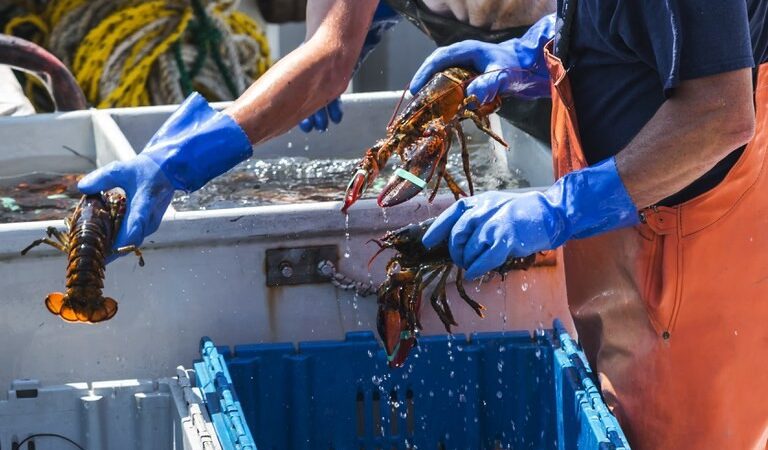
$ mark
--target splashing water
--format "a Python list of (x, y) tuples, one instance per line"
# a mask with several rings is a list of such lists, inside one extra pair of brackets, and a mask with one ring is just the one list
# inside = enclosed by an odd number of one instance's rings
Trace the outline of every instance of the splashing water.
[[(342, 200), (351, 176), (355, 171), (360, 158), (313, 159), (305, 157), (288, 157), (261, 160), (254, 157), (242, 163), (194, 193), (177, 193), (172, 205), (179, 211), (218, 209), (240, 207)], [(473, 179), (476, 191), (506, 189), (529, 186), (518, 171), (502, 167), (495, 160), (488, 142), (469, 146)], [(365, 193), (363, 198), (373, 198), (379, 194), (395, 170), (395, 156), (381, 172), (373, 185)], [(448, 166), (452, 174), (462, 188), (467, 192), (468, 186), (463, 173), (460, 152), (453, 148), (448, 156)], [(449, 193), (443, 182), (440, 192)]]
[(345, 213), (345, 249), (344, 258), (349, 258), (351, 250), (350, 243), (349, 220), (349, 215)]

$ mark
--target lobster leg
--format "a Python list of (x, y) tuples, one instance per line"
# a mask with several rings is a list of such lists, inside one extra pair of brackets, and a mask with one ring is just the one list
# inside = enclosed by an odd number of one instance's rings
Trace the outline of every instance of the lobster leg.
[[(507, 143), (490, 128), (490, 124), (487, 117), (482, 117), (473, 111), (465, 108), (461, 112), (461, 117), (471, 119), (479, 129), (483, 131), (506, 148), (509, 147)], [(465, 105), (478, 101), (475, 96), (469, 96), (465, 101)]]
[(443, 174), (443, 178), (445, 179), (448, 186), (451, 191), (454, 195), (456, 199), (458, 199), (463, 196), (466, 197), (466, 193), (461, 189), (455, 180), (446, 169)]
[(457, 290), (460, 296), (476, 313), (479, 317), (484, 318), (482, 311), (486, 309), (482, 304), (480, 304), (469, 297), (464, 288), (463, 283), (463, 270), (460, 268), (457, 270), (456, 283)]
[(68, 251), (64, 245), (49, 238), (43, 238), (34, 241), (27, 247), (21, 251), (21, 255), (26, 255), (27, 252), (34, 247), (38, 246), (42, 244), (46, 244), (51, 246), (65, 253), (68, 253)]
[(447, 298), (445, 292), (445, 286), (450, 270), (451, 266), (447, 266), (449, 268), (443, 269), (441, 277), (431, 296), (431, 303), (438, 316), (443, 323), (448, 333), (451, 333), (450, 326), (453, 325), (458, 325), (455, 320), (450, 309), (450, 307), (447, 303)]
[(414, 281), (413, 289), (408, 297), (408, 314), (407, 321), (409, 329), (414, 331), (418, 328), (421, 328), (418, 317), (420, 300), (422, 292), (420, 287), (423, 276), (423, 271), (419, 270)]
[(435, 198), (439, 188), (442, 180), (444, 177), (445, 170), (442, 164), (440, 168), (439, 168), (434, 188), (427, 201), (431, 204), (434, 199)]
[[(423, 292), (423, 290), (427, 288), (437, 277), (440, 273), (440, 270), (432, 270), (427, 272), (427, 274), (424, 280), (418, 288), (418, 292)], [(416, 324), (419, 329), (423, 328), (421, 324), (417, 314), (416, 319)]]
[[(442, 179), (444, 179), (447, 172), (447, 154), (443, 154), (441, 157), (442, 159), (437, 162), (437, 177), (433, 192), (431, 194), (428, 200), (430, 204), (435, 198)], [(451, 189), (453, 193), (453, 189), (451, 188)]]
[(472, 196), (474, 195), (474, 190), (470, 166), (469, 154), (467, 146), (466, 138), (462, 128), (460, 124), (457, 124), (454, 128), (459, 140), (461, 146), (462, 158), (463, 169), (468, 183), (469, 195)]
[(48, 237), (53, 237), (63, 245), (68, 247), (69, 243), (69, 236), (55, 228), (56, 227), (49, 226), (46, 231)]
[(119, 255), (124, 255), (130, 253), (134, 253), (139, 259), (139, 266), (143, 267), (145, 263), (143, 259), (143, 256), (140, 250), (134, 245), (127, 246), (118, 248), (115, 252)]

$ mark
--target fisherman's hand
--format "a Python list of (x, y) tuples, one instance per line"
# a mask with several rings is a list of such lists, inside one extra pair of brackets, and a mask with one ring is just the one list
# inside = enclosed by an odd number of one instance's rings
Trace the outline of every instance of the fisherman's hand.
[(125, 162), (117, 161), (96, 170), (85, 177), (78, 184), (79, 189), (85, 194), (93, 194), (119, 187), (125, 191), (127, 199), (126, 212), (122, 225), (115, 239), (114, 248), (118, 248), (130, 245), (140, 246), (144, 238), (157, 230), (161, 222), (162, 217), (172, 200), (175, 189), (158, 165), (151, 159), (143, 154)]
[(127, 193), (126, 215), (116, 238), (114, 248), (130, 245), (140, 245), (144, 238), (157, 230), (163, 215), (171, 201), (175, 190), (191, 192), (200, 188), (213, 178), (224, 173), (252, 154), (251, 145), (244, 131), (230, 116), (212, 109), (201, 95), (195, 93), (189, 96), (158, 130), (140, 154), (129, 161), (112, 163), (89, 174), (80, 181), (78, 187), (84, 193), (89, 194), (120, 187)]
[(546, 43), (554, 37), (555, 29), (555, 15), (551, 14), (541, 19), (528, 30), (524, 36), (498, 44), (494, 44), (471, 40), (464, 41), (435, 50), (424, 62), (412, 79), (409, 89), (413, 95), (420, 90), (431, 78), (436, 73), (450, 67), (463, 67), (472, 68), (481, 74), (467, 86), (467, 95), (475, 95), (482, 104), (490, 102), (497, 96), (511, 96), (532, 99), (550, 96), (549, 75), (544, 58), (543, 48)]
[(339, 98), (337, 98), (330, 103), (299, 123), (299, 128), (304, 132), (308, 133), (315, 129), (321, 132), (327, 131), (329, 120), (337, 125), (342, 121), (343, 113), (341, 107), (341, 102)]
[(571, 173), (562, 178), (547, 190), (522, 193), (500, 192), (489, 192), (459, 200), (442, 213), (423, 237), (424, 246), (430, 248), (448, 239), (450, 255), (454, 262), (467, 270), (466, 275), (467, 279), (475, 279), (500, 266), (510, 257), (524, 257), (540, 251), (555, 249), (571, 238), (582, 238), (636, 224), (639, 220), (637, 209), (621, 181), (613, 157), (592, 167)]

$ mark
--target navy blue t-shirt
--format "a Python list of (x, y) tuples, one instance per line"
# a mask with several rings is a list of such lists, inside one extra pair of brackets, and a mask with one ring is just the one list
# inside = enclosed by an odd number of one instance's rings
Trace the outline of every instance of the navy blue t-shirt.
[[(629, 143), (682, 81), (756, 66), (765, 61), (768, 44), (768, 28), (765, 23), (768, 12), (768, 0), (577, 0), (569, 50), (569, 67), (581, 137), (588, 162), (593, 164), (616, 154)], [(667, 205), (680, 203), (708, 190), (720, 182), (741, 154), (741, 149), (735, 149), (733, 153), (692, 185), (661, 203)]]

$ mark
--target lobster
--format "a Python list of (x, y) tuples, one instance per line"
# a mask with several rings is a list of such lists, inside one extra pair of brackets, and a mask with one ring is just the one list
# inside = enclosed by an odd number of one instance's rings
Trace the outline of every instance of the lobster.
[[(342, 208), (343, 214), (358, 200), (371, 185), (393, 154), (397, 154), (406, 167), (397, 170), (387, 189), (377, 198), (380, 206), (391, 206), (410, 199), (423, 189), (437, 169), (438, 181), (445, 178), (456, 198), (464, 194), (445, 169), (445, 161), (453, 133), (458, 135), (462, 149), (463, 168), (467, 177), (471, 196), (473, 192), (469, 167), (469, 156), (460, 121), (471, 119), (478, 128), (506, 147), (506, 142), (491, 130), (488, 116), (497, 110), (501, 104), (500, 96), (487, 104), (479, 105), (476, 96), (466, 96), (466, 87), (478, 74), (470, 70), (454, 67), (437, 73), (429, 81), (390, 122), (386, 129), (387, 135), (366, 151), (347, 187)], [(424, 181), (420, 176), (429, 171), (428, 180)]]
[[(382, 238), (371, 240), (380, 247), (371, 262), (383, 251), (391, 248), (397, 252), (386, 266), (386, 279), (379, 287), (377, 293), (377, 331), (384, 344), (390, 367), (394, 368), (402, 366), (412, 348), (416, 345), (418, 330), (422, 329), (419, 319), (423, 291), (437, 280), (436, 284), (430, 295), (430, 303), (448, 332), (451, 333), (451, 326), (457, 326), (446, 295), (446, 285), (453, 266), (449, 253), (447, 241), (428, 250), (422, 243), (422, 237), (435, 219), (433, 218), (423, 222), (409, 225), (386, 233)], [(527, 270), (536, 262), (537, 254), (524, 257), (512, 257), (493, 271), (503, 276), (511, 270)], [(460, 297), (482, 318), (485, 307), (468, 296), (463, 285), (463, 270), (457, 267), (455, 283)]]
[(111, 319), (116, 313), (118, 308), (116, 300), (102, 295), (104, 272), (106, 258), (113, 254), (135, 253), (139, 259), (139, 265), (144, 266), (143, 256), (138, 248), (132, 245), (112, 250), (113, 243), (125, 214), (126, 199), (123, 194), (113, 191), (83, 196), (70, 217), (65, 219), (66, 234), (51, 226), (47, 228), (46, 237), (34, 241), (20, 253), (24, 255), (32, 248), (45, 243), (68, 254), (68, 264), (66, 274), (66, 293), (56, 292), (50, 293), (45, 300), (45, 305), (50, 312), (68, 322), (97, 323)]

